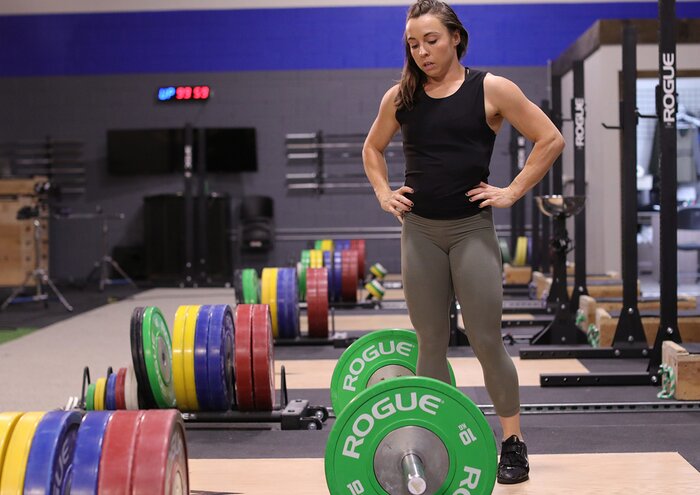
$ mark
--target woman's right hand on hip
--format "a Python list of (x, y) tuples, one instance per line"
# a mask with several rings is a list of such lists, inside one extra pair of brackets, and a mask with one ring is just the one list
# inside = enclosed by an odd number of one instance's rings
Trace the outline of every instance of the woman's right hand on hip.
[(415, 193), (413, 189), (407, 186), (403, 186), (396, 190), (388, 192), (387, 194), (381, 197), (380, 202), (382, 209), (392, 214), (403, 224), (403, 218), (406, 213), (410, 212), (413, 206), (413, 202), (409, 199), (405, 197), (405, 194), (410, 194)]

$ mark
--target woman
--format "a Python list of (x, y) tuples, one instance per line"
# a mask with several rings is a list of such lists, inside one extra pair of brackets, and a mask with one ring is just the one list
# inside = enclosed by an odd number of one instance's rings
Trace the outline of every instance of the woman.
[[(394, 215), (402, 225), (402, 274), (407, 307), (419, 341), (418, 374), (448, 381), (447, 352), (449, 341), (449, 308), (454, 295), (459, 300), (469, 342), (481, 364), (487, 389), (492, 399), (503, 430), (503, 440), (497, 480), (508, 485), (528, 480), (529, 466), (520, 423), (519, 385), (516, 369), (503, 344), (501, 333), (502, 301), (502, 270), (500, 252), (493, 224), (491, 208), (509, 208), (543, 178), (564, 147), (564, 140), (554, 125), (538, 107), (528, 100), (517, 86), (507, 79), (462, 66), (460, 60), (467, 50), (468, 34), (452, 9), (445, 3), (434, 0), (419, 0), (408, 9), (405, 37), (406, 59), (400, 83), (385, 93), (363, 148), (364, 168), (382, 209)], [(507, 187), (501, 188), (488, 184), (489, 164), (496, 135), (505, 119), (535, 144), (522, 171)], [(383, 152), (399, 128), (402, 132), (406, 167), (405, 186), (391, 191)]]

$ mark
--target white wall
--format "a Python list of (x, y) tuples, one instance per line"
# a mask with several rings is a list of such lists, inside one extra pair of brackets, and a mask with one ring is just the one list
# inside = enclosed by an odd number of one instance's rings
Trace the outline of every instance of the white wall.
[[(622, 49), (620, 45), (601, 47), (584, 62), (585, 75), (586, 121), (586, 176), (588, 184), (587, 213), (587, 266), (589, 273), (601, 273), (608, 270), (621, 271), (621, 193), (620, 189), (621, 131), (604, 129), (601, 124), (619, 125), (619, 74), (622, 69)], [(677, 70), (700, 70), (700, 45), (677, 45)], [(637, 49), (637, 65), (639, 71), (658, 70), (658, 45), (639, 45)], [(573, 88), (573, 77), (571, 71), (563, 77), (562, 92), (562, 107), (567, 115)], [(564, 173), (573, 177), (573, 147), (570, 143), (571, 128), (564, 128), (564, 134), (568, 144), (564, 157)]]

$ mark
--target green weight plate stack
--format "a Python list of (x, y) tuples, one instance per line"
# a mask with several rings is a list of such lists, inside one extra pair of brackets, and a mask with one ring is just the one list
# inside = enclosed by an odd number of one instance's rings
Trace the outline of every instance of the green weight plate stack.
[(251, 268), (242, 270), (243, 301), (244, 304), (260, 304), (260, 280), (256, 270)]
[(302, 250), (301, 255), (300, 261), (297, 265), (298, 277), (298, 287), (299, 301), (306, 301), (306, 290), (307, 270), (309, 269), (311, 260), (311, 255), (310, 250)]

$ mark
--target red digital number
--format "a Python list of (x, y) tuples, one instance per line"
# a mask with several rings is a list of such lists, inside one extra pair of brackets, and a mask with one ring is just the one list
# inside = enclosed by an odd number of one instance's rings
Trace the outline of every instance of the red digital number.
[(181, 86), (183, 87), (178, 87), (176, 91), (176, 98), (179, 100), (188, 100), (192, 98), (192, 88), (188, 86)]
[(208, 86), (196, 86), (193, 91), (194, 99), (196, 99), (203, 100), (208, 99), (210, 91)]
[(175, 98), (178, 100), (189, 100), (193, 99), (198, 100), (205, 100), (209, 98), (210, 94), (210, 87), (206, 86), (198, 86), (194, 87), (188, 86), (180, 86), (176, 88)]

